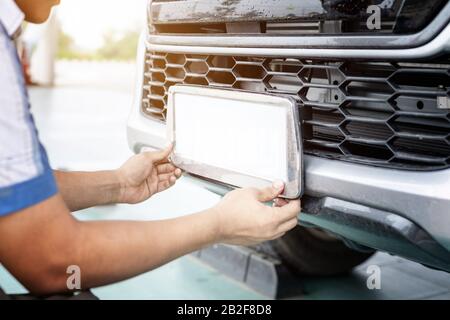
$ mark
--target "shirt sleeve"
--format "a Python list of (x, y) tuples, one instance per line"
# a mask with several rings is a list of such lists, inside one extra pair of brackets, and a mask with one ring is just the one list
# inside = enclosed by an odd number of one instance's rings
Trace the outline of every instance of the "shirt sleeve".
[(41, 202), (57, 193), (56, 183), (44, 148), (38, 139), (38, 135), (29, 106), (29, 102), (21, 67), (14, 44), (0, 24), (0, 216), (16, 212)]

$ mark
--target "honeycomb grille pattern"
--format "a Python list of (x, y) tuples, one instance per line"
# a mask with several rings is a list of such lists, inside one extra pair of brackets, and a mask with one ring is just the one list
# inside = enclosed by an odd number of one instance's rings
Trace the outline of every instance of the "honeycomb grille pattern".
[(164, 121), (166, 113), (168, 87), (178, 84), (188, 84), (230, 88), (292, 96), (296, 99), (301, 111), (305, 153), (318, 156), (373, 165), (415, 170), (430, 170), (450, 167), (450, 64), (429, 63), (425, 64), (378, 62), (353, 62), (323, 61), (283, 58), (249, 57), (180, 54), (150, 52), (146, 55), (142, 108), (146, 115)]

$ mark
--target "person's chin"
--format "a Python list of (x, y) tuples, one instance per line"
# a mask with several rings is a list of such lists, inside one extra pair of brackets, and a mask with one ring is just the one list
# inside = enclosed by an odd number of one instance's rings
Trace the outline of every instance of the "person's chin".
[(26, 17), (26, 21), (32, 23), (36, 24), (40, 24), (46, 22), (48, 19), (50, 15), (50, 11), (48, 14), (36, 14), (29, 16)]

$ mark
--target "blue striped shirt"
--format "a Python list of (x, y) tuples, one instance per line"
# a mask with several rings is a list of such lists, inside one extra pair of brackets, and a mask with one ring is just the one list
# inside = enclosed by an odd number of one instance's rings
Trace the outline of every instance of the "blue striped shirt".
[(29, 101), (21, 66), (13, 39), (20, 27), (24, 17), (22, 13), (13, 0), (0, 0), (0, 216), (21, 210), (36, 204), (48, 198), (57, 192), (56, 184), (48, 160), (45, 150), (39, 141), (37, 131), (29, 107)]

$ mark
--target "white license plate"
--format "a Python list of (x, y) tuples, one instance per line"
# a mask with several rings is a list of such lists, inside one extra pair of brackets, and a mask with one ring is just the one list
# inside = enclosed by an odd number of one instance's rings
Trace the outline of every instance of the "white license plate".
[(282, 180), (286, 186), (283, 196), (291, 199), (301, 196), (303, 189), (303, 162), (297, 105), (293, 99), (279, 96), (224, 89), (209, 88), (194, 86), (177, 85), (170, 88), (167, 121), (168, 139), (175, 144), (172, 160), (175, 165), (188, 172), (236, 187), (264, 187), (276, 180)]

